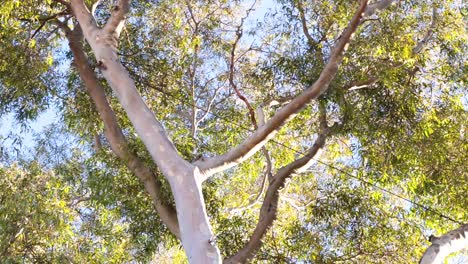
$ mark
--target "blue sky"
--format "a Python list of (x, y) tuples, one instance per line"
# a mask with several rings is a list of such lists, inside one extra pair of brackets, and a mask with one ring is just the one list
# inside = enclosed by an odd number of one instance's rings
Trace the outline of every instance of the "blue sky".
[[(12, 146), (13, 139), (8, 139), (4, 141), (2, 140), (12, 133), (22, 138), (22, 145), (20, 150), (23, 154), (27, 153), (28, 149), (34, 147), (33, 135), (42, 131), (47, 126), (56, 122), (60, 122), (59, 117), (56, 112), (56, 109), (52, 106), (50, 109), (44, 112), (35, 120), (30, 122), (24, 127), (16, 122), (12, 114), (8, 114), (0, 117), (0, 148), (2, 144), (7, 148)], [(257, 7), (246, 24), (254, 25), (256, 20), (262, 20), (267, 11), (275, 6), (274, 0), (267, 0), (263, 1), (257, 1)], [(451, 263), (467, 263), (468, 261), (466, 257), (460, 256), (460, 257), (452, 259)], [(466, 108), (468, 108), (468, 96), (463, 98), (463, 103)]]

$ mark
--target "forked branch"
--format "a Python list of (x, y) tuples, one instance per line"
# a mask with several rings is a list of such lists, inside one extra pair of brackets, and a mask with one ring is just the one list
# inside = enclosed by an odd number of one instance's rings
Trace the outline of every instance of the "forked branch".
[(125, 22), (125, 17), (128, 12), (130, 7), (129, 0), (119, 0), (115, 6), (114, 6), (110, 17), (103, 29), (105, 32), (116, 35), (115, 36), (115, 37), (119, 37)]
[(307, 152), (304, 156), (279, 169), (268, 188), (260, 211), (259, 220), (250, 239), (243, 248), (234, 255), (226, 259), (223, 263), (244, 263), (254, 256), (255, 252), (261, 247), (263, 237), (272, 225), (276, 218), (278, 206), (280, 189), (283, 188), (287, 179), (296, 172), (301, 172), (308, 168), (312, 159), (316, 156), (325, 144), (326, 139), (330, 133), (330, 128), (325, 128), (318, 136), (314, 144)]
[(162, 187), (156, 178), (155, 174), (147, 167), (135, 153), (130, 150), (128, 143), (117, 121), (117, 118), (106, 97), (104, 89), (97, 78), (93, 69), (89, 63), (86, 55), (83, 50), (82, 35), (81, 28), (77, 25), (73, 31), (67, 26), (56, 19), (56, 22), (64, 31), (69, 42), (69, 46), (72, 52), (77, 69), (89, 95), (92, 99), (101, 118), (104, 124), (104, 133), (110, 144), (113, 151), (119, 158), (129, 169), (133, 173), (139, 178), (144, 185), (146, 190), (150, 195), (156, 210), (162, 221), (176, 237), (180, 237), (180, 232), (175, 208), (165, 203), (162, 198)]
[(99, 29), (93, 15), (87, 7), (83, 0), (71, 0), (70, 5), (71, 3), (71, 8), (77, 20), (80, 21), (80, 26), (86, 38), (92, 38), (92, 35), (99, 30)]
[(283, 126), (285, 122), (293, 118), (297, 112), (312, 100), (317, 98), (326, 91), (329, 85), (336, 75), (344, 53), (353, 35), (361, 21), (362, 15), (366, 8), (367, 4), (367, 0), (363, 0), (350, 22), (348, 26), (343, 32), (340, 38), (336, 44), (330, 57), (328, 62), (322, 71), (317, 81), (300, 95), (295, 98), (287, 105), (281, 109), (263, 126), (258, 129), (238, 146), (233, 148), (225, 154), (196, 162), (195, 165), (199, 167), (204, 175), (204, 180), (215, 173), (225, 170), (238, 164), (246, 160), (259, 150), (269, 140), (275, 136), (279, 129)]

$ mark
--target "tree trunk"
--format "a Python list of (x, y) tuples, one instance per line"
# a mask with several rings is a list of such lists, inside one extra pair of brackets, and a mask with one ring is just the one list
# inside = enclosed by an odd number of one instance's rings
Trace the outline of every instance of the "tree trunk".
[(178, 219), (182, 243), (190, 263), (221, 263), (220, 253), (214, 241), (201, 190), (201, 183), (211, 175), (229, 168), (244, 161), (262, 148), (265, 143), (274, 136), (282, 125), (289, 120), (312, 99), (316, 98), (326, 90), (336, 74), (350, 40), (360, 23), (362, 15), (367, 5), (367, 0), (362, 0), (357, 11), (335, 46), (328, 62), (317, 81), (306, 91), (280, 110), (263, 126), (258, 129), (240, 145), (230, 150), (226, 154), (208, 159), (204, 162), (193, 165), (184, 160), (178, 153), (174, 146), (167, 136), (162, 126), (156, 119), (153, 113), (147, 106), (138, 92), (133, 80), (120, 62), (117, 53), (117, 40), (125, 20), (125, 16), (129, 9), (129, 0), (120, 0), (103, 28), (98, 27), (92, 15), (85, 5), (83, 0), (71, 0), (71, 7), (96, 58), (97, 65), (113, 90), (141, 139), (164, 176), (168, 179), (175, 198)]
[(180, 157), (173, 145), (167, 137), (162, 125), (155, 119), (154, 115), (144, 102), (136, 89), (134, 82), (121, 64), (113, 47), (108, 45), (105, 40), (108, 36), (103, 36), (98, 32), (88, 40), (98, 60), (104, 76), (116, 94), (122, 106), (128, 115), (130, 120), (156, 163), (170, 183), (171, 189), (175, 199), (176, 206), (182, 243), (190, 263), (219, 263), (221, 259), (219, 249), (210, 240), (213, 236), (201, 190), (200, 173), (197, 168)]
[(219, 250), (212, 239), (213, 235), (207, 214), (201, 189), (202, 175), (197, 168), (183, 159), (179, 154), (167, 136), (162, 126), (156, 119), (153, 113), (147, 106), (138, 92), (133, 80), (121, 63), (117, 55), (117, 38), (124, 21), (124, 16), (128, 9), (128, 1), (120, 1), (118, 7), (102, 30), (97, 27), (92, 15), (81, 0), (72, 0), (72, 9), (83, 31), (85, 38), (90, 45), (96, 59), (98, 67), (114, 92), (136, 130), (159, 168), (170, 184), (175, 200), (182, 244), (190, 263), (221, 263), (221, 256)]

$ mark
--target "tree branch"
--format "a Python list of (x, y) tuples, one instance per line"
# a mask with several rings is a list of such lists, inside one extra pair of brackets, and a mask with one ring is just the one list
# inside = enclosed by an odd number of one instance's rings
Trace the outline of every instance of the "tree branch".
[(424, 47), (432, 36), (435, 28), (436, 27), (437, 13), (437, 9), (434, 5), (433, 10), (432, 17), (432, 21), (428, 31), (426, 33), (422, 40), (418, 42), (418, 44), (412, 49), (413, 54), (418, 54)]
[[(177, 210), (177, 217), (180, 229), (180, 237), (188, 259), (195, 263), (216, 263), (221, 259), (218, 247), (212, 242), (213, 233), (207, 213), (201, 185), (202, 176), (200, 170), (182, 158), (171, 141), (168, 137), (162, 124), (156, 119), (154, 114), (140, 95), (134, 81), (120, 61), (117, 52), (117, 41), (115, 32), (96, 29), (87, 25), (82, 31), (95, 56), (103, 76), (111, 87), (128, 117), (160, 171), (169, 182), (174, 198)], [(80, 9), (74, 6), (74, 2), (82, 5), (82, 1), (73, 0), (72, 4), (80, 24), (88, 24), (89, 14), (85, 16), (79, 13)], [(109, 28), (114, 27), (115, 23), (109, 23)]]
[(351, 91), (360, 89), (367, 88), (373, 85), (379, 81), (379, 78), (375, 77), (372, 77), (367, 80), (364, 81), (354, 82), (346, 87), (345, 86), (345, 90)]
[[(264, 126), (264, 116), (261, 106), (257, 112), (262, 114), (260, 124), (257, 121), (255, 115), (255, 111), (246, 97), (242, 95), (234, 81), (235, 61), (235, 52), (237, 45), (239, 41), (242, 36), (242, 26), (244, 19), (241, 24), (238, 28), (236, 34), (236, 38), (232, 46), (230, 59), (230, 63), (229, 82), (231, 86), (234, 90), (236, 94), (246, 105), (248, 109), (251, 122), (255, 130), (257, 130), (259, 126)], [(262, 186), (259, 193), (255, 199), (246, 206), (238, 210), (248, 209), (257, 203), (265, 190), (266, 184), (267, 179), (271, 179), (271, 168), (272, 170), (271, 158), (268, 151), (264, 145), (262, 148), (262, 152), (265, 157), (267, 165), (266, 164), (266, 169), (263, 175)]]
[(112, 12), (111, 16), (107, 22), (103, 29), (106, 33), (112, 34), (117, 38), (119, 37), (122, 29), (123, 29), (125, 21), (125, 17), (126, 15), (129, 11), (130, 7), (129, 0), (119, 0), (116, 6), (114, 6)]
[(96, 76), (83, 50), (82, 41), (83, 37), (81, 32), (81, 28), (78, 26), (72, 31), (65, 25), (61, 23), (61, 27), (65, 30), (67, 38), (69, 42), (69, 46), (73, 54), (77, 69), (84, 83), (88, 93), (94, 102), (95, 106), (103, 121), (104, 125), (104, 133), (110, 144), (113, 151), (124, 163), (143, 183), (147, 192), (150, 194), (154, 205), (162, 221), (176, 237), (180, 237), (180, 233), (175, 209), (171, 206), (166, 204), (161, 198), (162, 194), (161, 186), (156, 177), (145, 165), (135, 153), (131, 151), (119, 125), (114, 112), (108, 102), (104, 90)]
[(447, 233), (440, 237), (432, 237), (431, 241), (432, 245), (426, 250), (421, 259), (419, 263), (422, 264), (431, 264), (442, 263), (445, 258), (450, 254), (461, 250), (468, 247), (468, 224), (465, 224), (460, 227)]
[(330, 131), (327, 127), (318, 136), (314, 144), (307, 152), (304, 156), (279, 169), (269, 186), (264, 199), (261, 209), (260, 208), (259, 220), (250, 239), (243, 248), (234, 255), (224, 260), (224, 263), (244, 263), (254, 256), (255, 252), (262, 246), (262, 239), (273, 223), (276, 218), (279, 199), (279, 190), (284, 187), (285, 181), (294, 173), (303, 171), (309, 167), (311, 161), (323, 147)]
[(267, 163), (265, 170), (262, 175), (262, 184), (259, 192), (256, 196), (254, 200), (253, 198), (247, 205), (240, 207), (228, 209), (228, 212), (229, 210), (231, 214), (233, 214), (244, 211), (250, 208), (251, 208), (259, 202), (261, 197), (262, 197), (266, 189), (267, 183), (266, 185), (267, 180), (271, 180), (272, 178), (271, 172), (272, 168), (272, 164), (269, 155), (265, 156)]
[(239, 90), (237, 86), (234, 81), (235, 65), (235, 52), (237, 45), (239, 41), (242, 36), (242, 29), (239, 27), (236, 32), (236, 38), (232, 46), (231, 51), (229, 73), (229, 82), (239, 99), (241, 99), (246, 105), (249, 112), (249, 117), (250, 115), (251, 122), (255, 129), (257, 129), (257, 122), (255, 116), (255, 111), (251, 105), (248, 100)]
[(308, 41), (309, 46), (316, 46), (317, 44), (310, 34), (307, 26), (307, 22), (305, 16), (305, 12), (302, 3), (302, 1), (297, 1), (297, 6), (299, 13), (302, 27), (304, 35), (305, 35)]
[(263, 126), (257, 130), (241, 144), (222, 155), (198, 161), (194, 165), (198, 166), (204, 175), (204, 180), (215, 173), (225, 170), (238, 164), (249, 158), (255, 153), (269, 140), (275, 136), (278, 131), (286, 122), (294, 117), (296, 113), (312, 100), (317, 98), (327, 90), (330, 83), (334, 78), (342, 61), (343, 54), (347, 47), (362, 18), (362, 15), (367, 5), (367, 0), (361, 1), (359, 7), (350, 22), (348, 26), (343, 32), (340, 38), (336, 44), (328, 62), (317, 81), (300, 95), (295, 98), (287, 105), (281, 109)]
[(71, 0), (71, 8), (74, 14), (79, 22), (81, 28), (85, 35), (89, 34), (91, 38), (91, 34), (99, 30), (99, 29), (94, 18), (92, 14), (85, 5), (84, 0)]
[(381, 0), (377, 2), (369, 5), (368, 6), (365, 11), (364, 16), (370, 16), (376, 12), (382, 10), (386, 8), (395, 2), (395, 0)]
[(30, 38), (31, 39), (33, 39), (47, 23), (48, 22), (57, 18), (61, 16), (70, 14), (70, 11), (67, 9), (55, 14), (45, 17), (41, 17), (36, 20), (37, 19), (19, 19), (22, 21), (26, 21), (30, 23), (34, 22), (35, 21), (39, 21), (40, 23), (39, 27), (34, 31)]

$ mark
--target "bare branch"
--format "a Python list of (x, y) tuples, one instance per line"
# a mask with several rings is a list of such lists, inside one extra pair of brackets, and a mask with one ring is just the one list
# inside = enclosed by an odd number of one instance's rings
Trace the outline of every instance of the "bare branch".
[(358, 82), (355, 82), (349, 85), (347, 85), (349, 86), (344, 88), (349, 91), (361, 89), (370, 87), (371, 86), (378, 82), (379, 78), (375, 77), (372, 77), (367, 80)]
[(102, 148), (101, 138), (100, 140), (100, 135), (97, 133), (95, 133), (93, 139), (94, 143), (93, 147), (96, 153), (97, 152)]
[(237, 86), (234, 81), (235, 65), (235, 52), (237, 45), (239, 41), (242, 36), (242, 30), (239, 26), (236, 33), (236, 38), (232, 46), (231, 51), (230, 61), (229, 76), (229, 82), (236, 94), (246, 105), (248, 109), (250, 118), (253, 125), (256, 130), (257, 128), (257, 122), (255, 118), (255, 111), (251, 105), (248, 100), (239, 90)]
[(245, 20), (253, 9), (256, 2), (254, 1), (252, 5), (247, 11), (246, 16), (242, 18), (240, 24), (236, 30), (236, 37), (231, 49), (230, 57), (229, 74), (229, 83), (235, 92), (238, 97), (245, 103), (248, 109), (250, 118), (253, 125), (256, 130), (257, 128), (257, 122), (255, 118), (255, 111), (251, 105), (248, 100), (239, 90), (237, 86), (234, 81), (235, 67), (235, 52), (238, 44), (243, 34), (242, 28)]
[(119, 0), (116, 6), (114, 6), (112, 12), (111, 16), (107, 22), (103, 29), (106, 33), (112, 34), (117, 38), (119, 37), (124, 25), (125, 21), (126, 15), (129, 11), (130, 7), (129, 0)]
[(250, 157), (259, 150), (269, 140), (275, 136), (279, 129), (288, 121), (294, 117), (296, 113), (312, 100), (317, 98), (327, 90), (330, 83), (334, 78), (342, 61), (343, 54), (347, 47), (362, 18), (362, 14), (367, 6), (367, 0), (363, 0), (360, 5), (348, 26), (343, 32), (335, 46), (328, 62), (317, 81), (300, 95), (295, 98), (287, 105), (281, 109), (263, 126), (257, 130), (241, 144), (222, 155), (196, 162), (195, 165), (198, 166), (205, 176), (204, 180), (215, 173), (219, 172), (234, 166), (242, 162)]
[(317, 44), (310, 34), (307, 26), (307, 22), (305, 16), (305, 12), (302, 3), (302, 1), (297, 1), (297, 7), (299, 11), (300, 18), (302, 26), (303, 32), (306, 37), (308, 41), (309, 46), (314, 46)]
[(307, 152), (304, 156), (279, 169), (269, 186), (260, 211), (259, 220), (248, 243), (234, 255), (226, 259), (223, 263), (244, 263), (254, 256), (255, 252), (262, 246), (262, 239), (276, 218), (279, 196), (279, 190), (284, 187), (285, 182), (293, 173), (298, 172), (304, 169), (323, 147), (330, 131), (329, 129), (324, 129), (318, 136), (314, 144)]
[(218, 86), (215, 90), (213, 96), (210, 100), (206, 109), (207, 110), (199, 108), (197, 109), (204, 111), (205, 113), (198, 119), (196, 124), (197, 126), (206, 119), (206, 118), (210, 113), (213, 106), (215, 100), (216, 100), (218, 93), (222, 87), (223, 86)]
[(86, 6), (84, 2), (84, 0), (71, 0), (71, 7), (73, 12), (85, 34), (90, 34), (94, 32), (99, 29), (98, 28), (96, 22), (93, 16)]
[(434, 5), (433, 10), (432, 17), (432, 21), (428, 31), (426, 33), (422, 40), (418, 42), (418, 43), (413, 49), (413, 54), (418, 54), (424, 47), (433, 35), (437, 20), (437, 9)]
[(193, 22), (195, 26), (195, 33), (197, 33), (199, 24), (200, 22), (196, 19), (192, 9), (192, 7), (190, 3), (190, 1), (186, 0), (185, 2), (187, 6), (188, 12), (189, 10), (190, 17)]

